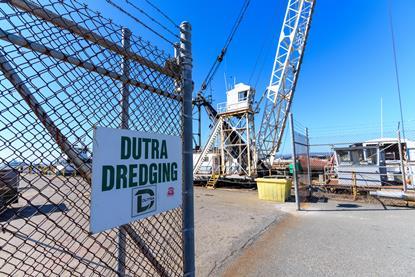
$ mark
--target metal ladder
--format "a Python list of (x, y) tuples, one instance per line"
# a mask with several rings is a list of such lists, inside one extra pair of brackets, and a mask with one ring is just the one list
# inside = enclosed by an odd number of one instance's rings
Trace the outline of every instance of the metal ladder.
[(206, 188), (211, 189), (215, 189), (216, 187), (216, 185), (220, 176), (220, 174), (218, 173), (213, 173), (208, 181), (206, 185)]

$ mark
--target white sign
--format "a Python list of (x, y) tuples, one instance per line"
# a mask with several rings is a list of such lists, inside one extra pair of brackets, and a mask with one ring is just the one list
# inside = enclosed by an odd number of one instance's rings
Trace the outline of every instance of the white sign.
[(90, 220), (90, 232), (96, 233), (163, 212), (180, 206), (182, 201), (182, 144), (179, 137), (128, 130), (97, 127), (94, 134), (93, 148), (91, 209)]

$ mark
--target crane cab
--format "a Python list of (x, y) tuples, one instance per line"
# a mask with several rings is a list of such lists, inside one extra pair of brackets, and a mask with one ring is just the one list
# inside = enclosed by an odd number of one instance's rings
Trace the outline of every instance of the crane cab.
[(248, 85), (241, 83), (239, 83), (234, 86), (234, 88), (226, 92), (227, 97), (227, 101), (223, 103), (218, 103), (218, 112), (221, 113), (237, 112), (244, 111), (251, 109), (252, 104), (255, 92), (253, 88)]

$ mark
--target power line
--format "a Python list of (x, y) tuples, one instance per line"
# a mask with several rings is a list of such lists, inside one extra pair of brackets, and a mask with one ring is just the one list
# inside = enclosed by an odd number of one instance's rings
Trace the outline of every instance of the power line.
[(402, 104), (400, 88), (400, 84), (398, 68), (396, 51), (395, 40), (394, 30), (393, 25), (392, 10), (391, 1), (389, 0), (388, 3), (388, 9), (389, 19), (391, 34), (393, 52), (394, 64), (395, 74), (397, 86), (398, 96), (399, 101), (400, 113), (402, 127), (402, 131), (403, 139), (405, 139), (405, 132), (403, 115)]
[(111, 0), (106, 0), (107, 4), (108, 3), (119, 10), (120, 11), (131, 18), (135, 21), (143, 26), (150, 31), (158, 36), (165, 41), (173, 45), (174, 45), (174, 42), (173, 42), (162, 35), (158, 32), (133, 15), (117, 4), (115, 3)]
[(173, 21), (169, 16), (158, 8), (155, 4), (151, 3), (151, 1), (147, 0), (145, 0), (145, 2), (155, 9), (157, 11), (162, 15), (174, 26), (179, 29), (180, 29), (180, 26)]

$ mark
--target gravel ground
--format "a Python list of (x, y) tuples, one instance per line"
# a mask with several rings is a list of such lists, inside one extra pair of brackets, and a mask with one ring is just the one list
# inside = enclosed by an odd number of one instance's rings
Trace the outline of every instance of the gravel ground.
[(285, 205), (282, 209), (291, 213), (283, 221), (268, 228), (255, 243), (241, 252), (240, 256), (227, 266), (221, 275), (226, 276), (411, 276), (415, 270), (415, 209), (401, 208), (387, 206), (385, 210), (381, 204), (330, 201), (326, 203), (308, 204), (307, 211), (295, 212), (294, 207), (291, 203)]

